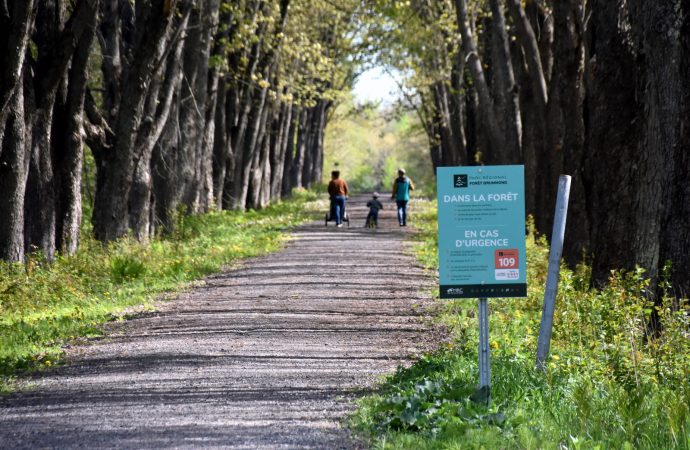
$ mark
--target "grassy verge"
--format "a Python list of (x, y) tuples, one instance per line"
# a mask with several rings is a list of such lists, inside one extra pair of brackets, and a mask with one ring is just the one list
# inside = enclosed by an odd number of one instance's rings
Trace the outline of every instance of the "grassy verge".
[(315, 195), (301, 192), (293, 200), (268, 207), (263, 210), (244, 213), (220, 212), (182, 218), (174, 235), (142, 245), (130, 239), (124, 239), (105, 247), (87, 238), (83, 241), (77, 254), (70, 257), (59, 257), (50, 264), (34, 256), (25, 264), (0, 264), (0, 389), (11, 389), (12, 379), (20, 371), (35, 370), (59, 363), (62, 353), (61, 346), (70, 339), (99, 334), (99, 326), (107, 321), (123, 318), (129, 307), (152, 308), (153, 301), (160, 298), (163, 293), (174, 293), (193, 281), (215, 272), (242, 259), (277, 250), (283, 245), (289, 228), (314, 217), (315, 210), (324, 211), (326, 206), (314, 203)]
[[(468, 400), (478, 381), (476, 300), (445, 301), (440, 319), (451, 331), (454, 343), (421, 360), (409, 369), (401, 369), (386, 381), (380, 393), (363, 400), (353, 419), (353, 425), (372, 441), (374, 448), (385, 449), (548, 448), (573, 449), (636, 448), (661, 449), (690, 449), (690, 320), (687, 307), (681, 309), (669, 296), (658, 310), (664, 331), (660, 337), (648, 336), (646, 325), (653, 307), (643, 295), (647, 285), (642, 271), (612, 273), (609, 286), (602, 290), (590, 289), (589, 270), (584, 264), (574, 272), (562, 267), (551, 355), (545, 374), (534, 371), (534, 359), (547, 266), (548, 248), (545, 242), (532, 236), (528, 240), (528, 299), (490, 299), (490, 338), (492, 350), (492, 403), (489, 408)], [(420, 230), (416, 247), (419, 259), (431, 270), (437, 270), (435, 204), (416, 205), (415, 224)]]

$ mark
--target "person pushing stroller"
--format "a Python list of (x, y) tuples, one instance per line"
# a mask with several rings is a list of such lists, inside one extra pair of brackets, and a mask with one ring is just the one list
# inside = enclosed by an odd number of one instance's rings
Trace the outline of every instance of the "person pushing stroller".
[(336, 221), (336, 227), (342, 227), (342, 222), (346, 220), (345, 208), (349, 189), (346, 181), (340, 177), (340, 171), (334, 170), (331, 174), (331, 180), (328, 186), (328, 191), (330, 199), (330, 219)]
[(379, 194), (376, 192), (374, 192), (371, 200), (368, 201), (366, 205), (369, 209), (369, 212), (365, 223), (365, 227), (370, 228), (378, 228), (378, 214), (379, 210), (383, 209), (383, 204), (378, 200)]

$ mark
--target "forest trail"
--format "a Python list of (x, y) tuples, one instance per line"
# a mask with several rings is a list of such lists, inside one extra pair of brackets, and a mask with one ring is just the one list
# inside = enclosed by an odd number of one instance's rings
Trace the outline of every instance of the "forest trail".
[(430, 298), (422, 291), (434, 283), (405, 251), (405, 238), (410, 229), (398, 227), (393, 203), (386, 202), (377, 231), (363, 228), (367, 197), (359, 196), (348, 203), (352, 227), (337, 228), (320, 220), (294, 230), (293, 238), (284, 251), (248, 261), (239, 268), (212, 277), (175, 300), (160, 304), (158, 311), (110, 325), (106, 337), (70, 350), (70, 363), (30, 380), (31, 388), (0, 399), (0, 440), (3, 448), (321, 448), (349, 449), (362, 447), (343, 426), (343, 419), (353, 408), (353, 398), (372, 388), (383, 374), (389, 373), (415, 355), (434, 346), (441, 333), (430, 329), (423, 319)]

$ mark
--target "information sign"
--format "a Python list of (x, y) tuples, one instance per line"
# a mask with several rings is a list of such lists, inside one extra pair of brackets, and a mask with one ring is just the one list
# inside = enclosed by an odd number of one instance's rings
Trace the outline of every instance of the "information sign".
[(437, 167), (440, 297), (448, 298), (526, 297), (525, 207), (524, 198), (524, 166), (518, 165), (501, 166)]

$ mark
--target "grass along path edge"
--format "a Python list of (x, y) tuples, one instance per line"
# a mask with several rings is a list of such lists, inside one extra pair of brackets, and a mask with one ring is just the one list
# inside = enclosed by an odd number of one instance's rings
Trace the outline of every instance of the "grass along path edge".
[(246, 259), (279, 250), (284, 246), (291, 228), (315, 218), (326, 209), (325, 201), (312, 192), (295, 192), (293, 199), (272, 205), (262, 210), (245, 212), (227, 211), (180, 217), (177, 228), (173, 234), (142, 244), (129, 237), (105, 246), (85, 235), (75, 256), (59, 256), (50, 264), (37, 255), (30, 256), (26, 264), (0, 263), (0, 391), (10, 391), (16, 388), (17, 375), (47, 368), (62, 362), (65, 345), (71, 341), (101, 335), (101, 325), (111, 320), (123, 320), (134, 311), (152, 310), (155, 301), (175, 297), (177, 293), (209, 274), (217, 273)]
[[(477, 354), (478, 332), (475, 299), (443, 301), (436, 297), (442, 311), (437, 320), (448, 328), (452, 336), (452, 343), (388, 378), (378, 393), (363, 399), (351, 421), (352, 427), (368, 438), (375, 449), (559, 448), (564, 449), (626, 448), (653, 449), (690, 449), (690, 311), (686, 302), (679, 304), (670, 296), (664, 296), (656, 308), (645, 294), (648, 283), (641, 270), (613, 272), (609, 284), (600, 290), (591, 287), (588, 267), (582, 264), (575, 271), (562, 267), (551, 352), (546, 374), (534, 370), (534, 359), (549, 252), (547, 243), (532, 230), (527, 241), (528, 275), (528, 298), (490, 299), (490, 340), (492, 355), (492, 404), (488, 407), (476, 404), (469, 399), (478, 382)], [(434, 275), (437, 271), (436, 203), (419, 201), (413, 206), (417, 257)], [(646, 324), (654, 307), (657, 311), (664, 331), (660, 337), (648, 336)]]

